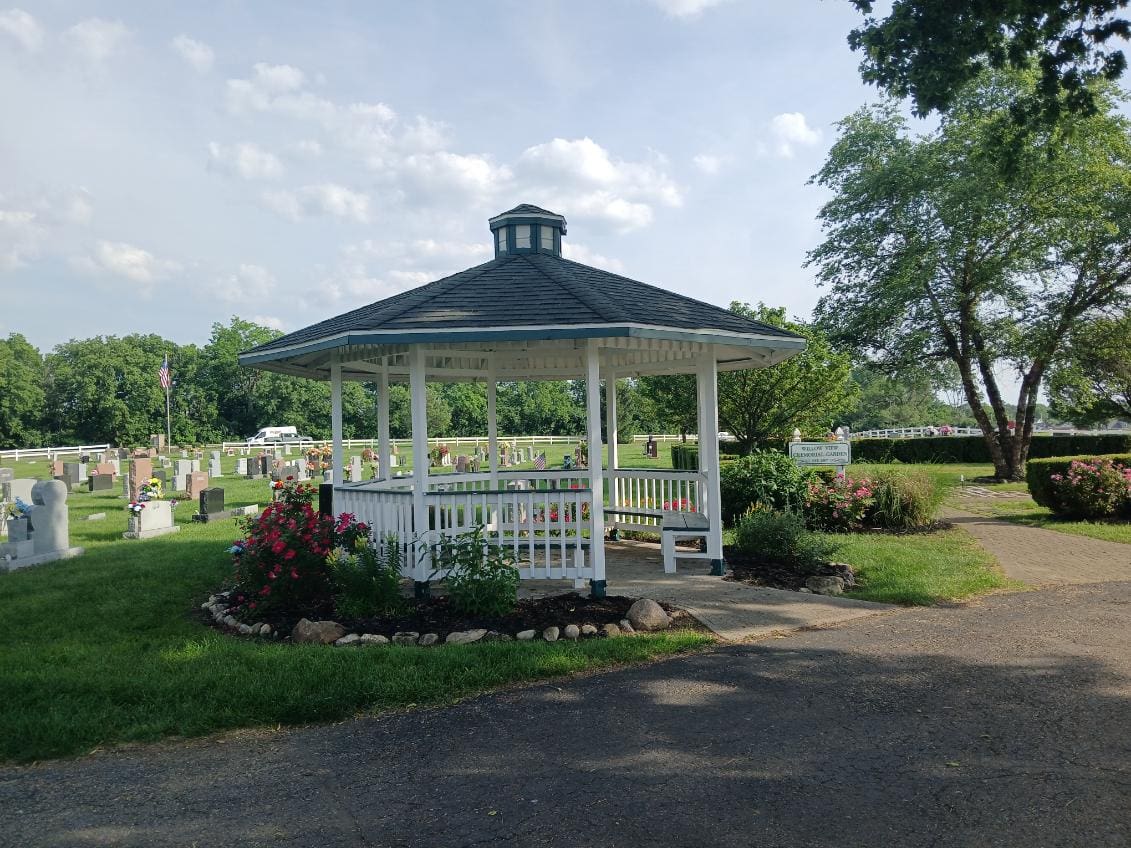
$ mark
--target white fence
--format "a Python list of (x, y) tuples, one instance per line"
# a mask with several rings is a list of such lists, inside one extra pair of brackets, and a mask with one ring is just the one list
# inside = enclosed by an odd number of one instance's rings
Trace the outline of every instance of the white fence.
[(17, 461), (43, 458), (54, 460), (61, 456), (68, 455), (80, 456), (86, 454), (93, 454), (105, 451), (112, 447), (108, 444), (100, 444), (98, 445), (88, 445), (18, 449), (0, 451), (0, 461), (7, 460)]
[[(577, 444), (585, 439), (581, 436), (544, 435), (524, 436), (507, 436), (499, 435), (498, 443), (516, 443), (522, 445), (552, 445)], [(226, 441), (217, 446), (226, 451), (231, 449), (293, 446), (291, 447), (329, 445), (332, 440), (320, 439), (311, 441), (292, 441), (268, 442), (248, 446), (246, 441)], [(485, 436), (432, 437), (427, 440), (430, 445), (467, 446), (477, 447), (487, 445), (490, 439)], [(378, 445), (377, 438), (343, 439), (343, 446), (345, 450), (370, 448), (376, 450)], [(651, 435), (655, 441), (680, 441), (682, 436), (674, 434)], [(413, 439), (391, 439), (390, 444), (402, 448), (411, 448)], [(646, 435), (633, 435), (633, 443), (646, 443), (650, 437)], [(697, 436), (689, 433), (687, 441), (697, 441)], [(213, 444), (205, 447), (218, 447)]]
[(942, 427), (908, 427), (906, 428), (891, 428), (870, 430), (850, 433), (850, 439), (869, 438), (908, 438), (927, 437), (944, 435), (971, 436), (981, 435), (981, 429), (974, 427), (949, 427), (946, 433), (942, 432)]

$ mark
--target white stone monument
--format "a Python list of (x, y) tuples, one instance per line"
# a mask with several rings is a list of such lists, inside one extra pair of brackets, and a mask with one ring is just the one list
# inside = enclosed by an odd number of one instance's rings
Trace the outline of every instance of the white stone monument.
[(123, 539), (143, 539), (178, 532), (180, 528), (175, 525), (173, 519), (173, 512), (170, 502), (161, 500), (151, 500), (144, 503), (141, 511), (130, 515), (127, 531), (123, 535)]
[(21, 526), (18, 531), (24, 538), (13, 538), (4, 545), (0, 545), (0, 563), (6, 571), (81, 555), (84, 548), (69, 546), (69, 520), (67, 507), (68, 487), (63, 481), (56, 480), (36, 481), (30, 493), (32, 504), (27, 521), (14, 522)]

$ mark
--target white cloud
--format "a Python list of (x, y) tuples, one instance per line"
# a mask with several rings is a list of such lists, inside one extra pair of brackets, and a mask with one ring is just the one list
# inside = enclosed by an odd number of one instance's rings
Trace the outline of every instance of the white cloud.
[(710, 154), (698, 154), (693, 157), (692, 161), (695, 167), (701, 172), (707, 175), (717, 175), (722, 168), (724, 161), (722, 157)]
[(583, 244), (562, 239), (562, 253), (565, 258), (584, 264), (605, 269), (614, 273), (623, 274), (625, 269), (623, 262), (617, 259), (608, 257), (594, 251)]
[(481, 201), (493, 199), (512, 178), (511, 170), (505, 166), (497, 166), (489, 157), (476, 154), (460, 154), (444, 151), (409, 155), (401, 163), (401, 173), (416, 189), (436, 193), (456, 191), (473, 197)]
[(25, 266), (28, 260), (37, 256), (48, 233), (42, 224), (34, 211), (23, 209), (0, 209), (0, 270), (12, 270)]
[(316, 140), (309, 139), (302, 140), (293, 145), (294, 151), (300, 154), (311, 157), (317, 157), (321, 156), (323, 152), (323, 148), (320, 142)]
[(774, 149), (777, 155), (786, 158), (793, 158), (796, 146), (809, 147), (818, 144), (821, 138), (821, 133), (819, 129), (812, 128), (808, 125), (805, 115), (799, 112), (777, 114), (770, 122), (770, 131), (775, 141)]
[(108, 21), (98, 18), (90, 18), (75, 25), (64, 33), (63, 39), (84, 58), (96, 64), (108, 59), (130, 35), (130, 31), (121, 21)]
[(264, 193), (263, 198), (268, 207), (284, 217), (297, 221), (320, 214), (325, 214), (365, 223), (369, 222), (370, 200), (368, 196), (337, 184), (326, 183), (306, 186), (296, 191), (270, 191)]
[(88, 272), (97, 273), (105, 273), (125, 278), (137, 283), (150, 284), (180, 270), (181, 266), (177, 263), (159, 259), (148, 251), (129, 243), (100, 240), (89, 255), (77, 258), (73, 263), (75, 267)]
[(218, 278), (213, 285), (214, 292), (221, 300), (232, 303), (256, 302), (272, 296), (276, 288), (276, 280), (269, 270), (256, 264), (241, 264), (235, 273)]
[(683, 203), (683, 191), (664, 171), (667, 161), (663, 156), (652, 152), (649, 160), (637, 162), (614, 159), (601, 145), (586, 137), (573, 140), (558, 138), (526, 149), (520, 156), (515, 168), (523, 193), (550, 199), (554, 205), (570, 214), (591, 217), (608, 222), (622, 232), (650, 225), (654, 216), (652, 203), (676, 208)]
[(283, 173), (283, 166), (278, 157), (250, 142), (245, 142), (229, 146), (222, 145), (211, 141), (208, 146), (210, 158), (210, 166), (223, 172), (236, 174), (245, 179), (250, 180), (279, 178)]
[(211, 68), (214, 61), (214, 53), (211, 47), (184, 34), (180, 34), (171, 41), (171, 46), (181, 57), (199, 73), (207, 73)]
[(275, 330), (284, 331), (286, 327), (285, 323), (279, 318), (275, 316), (265, 315), (253, 315), (249, 320), (253, 323), (268, 327)]
[(14, 8), (0, 13), (0, 32), (6, 33), (19, 42), (24, 49), (30, 52), (36, 52), (41, 48), (44, 37), (43, 29), (35, 18), (23, 9)]
[(698, 17), (706, 10), (721, 5), (729, 0), (651, 0), (652, 3), (666, 13), (669, 17), (686, 19)]

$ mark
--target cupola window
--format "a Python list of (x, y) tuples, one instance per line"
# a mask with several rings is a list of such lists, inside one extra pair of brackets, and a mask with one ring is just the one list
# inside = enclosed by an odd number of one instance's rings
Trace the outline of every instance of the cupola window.
[(523, 249), (529, 249), (531, 246), (531, 226), (528, 224), (518, 224), (514, 226), (515, 236), (515, 246), (516, 250)]

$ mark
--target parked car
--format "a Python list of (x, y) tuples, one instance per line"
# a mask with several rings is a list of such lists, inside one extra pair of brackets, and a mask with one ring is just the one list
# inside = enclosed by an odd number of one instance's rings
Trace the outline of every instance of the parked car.
[(292, 426), (284, 427), (263, 427), (253, 436), (246, 440), (248, 445), (259, 445), (268, 443), (301, 442), (313, 441), (311, 437), (298, 434), (296, 427)]

